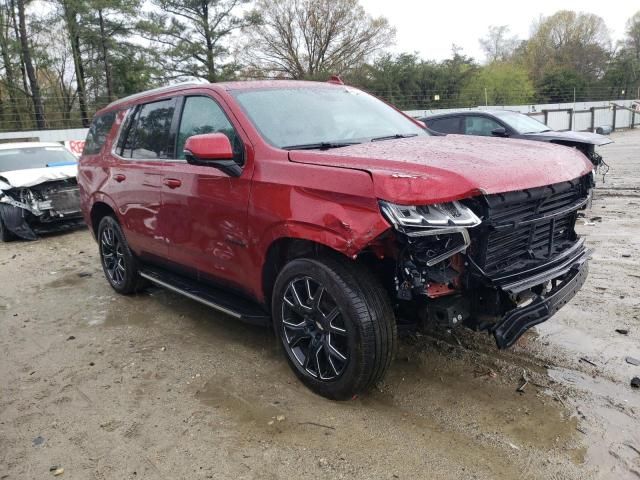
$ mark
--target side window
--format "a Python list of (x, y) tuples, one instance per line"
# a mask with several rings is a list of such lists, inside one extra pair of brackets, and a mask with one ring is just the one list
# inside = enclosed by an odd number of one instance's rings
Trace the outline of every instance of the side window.
[(476, 116), (467, 116), (464, 120), (464, 133), (468, 135), (491, 136), (494, 129), (502, 127), (501, 125), (495, 121), (491, 119), (486, 117)]
[(176, 157), (180, 159), (185, 159), (184, 146), (187, 139), (194, 135), (209, 133), (223, 133), (228, 137), (233, 148), (235, 159), (242, 164), (243, 152), (242, 143), (221, 107), (212, 98), (201, 96), (194, 96), (185, 98), (179, 131), (177, 136)]
[(175, 99), (169, 99), (141, 105), (135, 114), (123, 145), (122, 156), (134, 159), (167, 159), (173, 156), (169, 139), (171, 123), (175, 108)]
[(94, 118), (92, 122), (87, 135), (83, 152), (84, 155), (98, 154), (106, 141), (108, 135), (115, 120), (115, 112), (108, 112)]
[(441, 133), (454, 134), (460, 134), (460, 117), (446, 117), (448, 118), (437, 119), (431, 121), (427, 120), (427, 124), (431, 129)]

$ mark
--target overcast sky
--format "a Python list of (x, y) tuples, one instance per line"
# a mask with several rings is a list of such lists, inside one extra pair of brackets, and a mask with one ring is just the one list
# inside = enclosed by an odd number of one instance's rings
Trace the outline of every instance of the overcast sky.
[(640, 2), (636, 0), (500, 0), (471, 1), (449, 0), (359, 0), (366, 11), (373, 16), (384, 15), (397, 30), (395, 46), (390, 50), (396, 52), (409, 52), (416, 51), (425, 59), (441, 60), (450, 56), (452, 42), (461, 47), (464, 53), (483, 61), (483, 55), (477, 40), (485, 35), (490, 25), (509, 25), (512, 34), (522, 39), (527, 38), (533, 21), (541, 15), (548, 16), (559, 10), (564, 9), (593, 13), (603, 18), (610, 30), (613, 41), (623, 38), (627, 19), (640, 9)]

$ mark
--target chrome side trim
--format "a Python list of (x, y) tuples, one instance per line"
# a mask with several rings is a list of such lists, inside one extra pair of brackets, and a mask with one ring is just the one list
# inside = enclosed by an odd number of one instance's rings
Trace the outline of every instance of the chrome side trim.
[(140, 271), (140, 276), (154, 283), (177, 293), (206, 305), (221, 312), (241, 320), (242, 316), (236, 312), (209, 301), (203, 298), (174, 286), (161, 280), (154, 276), (153, 276)]

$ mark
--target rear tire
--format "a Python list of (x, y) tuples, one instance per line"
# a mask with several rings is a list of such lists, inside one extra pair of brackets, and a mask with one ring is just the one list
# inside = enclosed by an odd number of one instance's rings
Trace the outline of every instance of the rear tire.
[(330, 399), (344, 400), (366, 391), (381, 381), (390, 365), (397, 346), (397, 333), (394, 315), (387, 293), (368, 270), (347, 260), (331, 256), (325, 256), (320, 259), (300, 258), (286, 264), (276, 279), (272, 297), (272, 314), (276, 333), (281, 343), (290, 366), (303, 383), (314, 392)]
[(139, 275), (139, 264), (129, 247), (119, 224), (115, 218), (111, 216), (106, 216), (101, 219), (99, 224), (97, 237), (101, 262), (105, 276), (113, 289), (120, 294), (130, 294), (140, 289), (143, 284), (142, 279)]

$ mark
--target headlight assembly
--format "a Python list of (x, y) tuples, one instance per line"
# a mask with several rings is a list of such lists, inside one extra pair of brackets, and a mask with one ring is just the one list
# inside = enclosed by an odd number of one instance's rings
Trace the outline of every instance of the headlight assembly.
[[(385, 217), (394, 227), (397, 231), (409, 237), (408, 241), (418, 248), (420, 258), (430, 267), (450, 257), (455, 254), (466, 250), (470, 243), (470, 239), (467, 229), (478, 225), (482, 222), (470, 209), (457, 201), (421, 206), (411, 206), (399, 205), (384, 201), (380, 201), (380, 208)], [(421, 237), (420, 245), (415, 245)]]
[(480, 224), (481, 220), (467, 207), (457, 201), (421, 206), (411, 206), (399, 205), (384, 201), (380, 201), (381, 209), (384, 215), (397, 229), (410, 236), (420, 236), (459, 231), (462, 229), (474, 227)]

